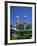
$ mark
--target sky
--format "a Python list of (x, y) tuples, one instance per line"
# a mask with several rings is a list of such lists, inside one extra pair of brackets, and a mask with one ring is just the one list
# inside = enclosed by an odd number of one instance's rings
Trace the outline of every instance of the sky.
[(15, 25), (16, 23), (16, 16), (19, 16), (19, 21), (22, 22), (24, 17), (25, 15), (27, 19), (27, 21), (32, 21), (32, 7), (26, 7), (22, 6), (24, 7), (20, 6), (10, 6), (10, 24), (11, 24)]

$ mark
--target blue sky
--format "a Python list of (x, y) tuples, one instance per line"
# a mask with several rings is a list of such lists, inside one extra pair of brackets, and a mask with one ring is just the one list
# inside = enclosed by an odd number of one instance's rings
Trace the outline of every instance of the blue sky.
[(21, 22), (23, 21), (23, 17), (26, 16), (27, 17), (27, 21), (32, 21), (32, 7), (28, 7), (16, 6), (10, 6), (10, 24), (11, 24), (15, 25), (16, 21), (16, 16), (19, 16), (20, 23)]

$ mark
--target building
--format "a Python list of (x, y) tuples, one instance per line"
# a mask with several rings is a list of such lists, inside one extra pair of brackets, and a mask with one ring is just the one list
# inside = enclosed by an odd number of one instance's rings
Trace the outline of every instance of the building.
[(19, 16), (17, 16), (16, 19), (16, 29), (18, 32), (19, 28)]
[[(29, 22), (27, 22), (27, 17), (25, 15), (22, 23), (19, 22), (19, 16), (17, 16), (16, 19), (16, 27), (15, 25), (16, 31), (20, 31), (19, 30), (19, 24), (21, 27), (20, 28), (22, 28), (22, 30), (26, 31), (27, 26), (28, 24), (31, 25)], [(29, 26), (31, 27), (33, 26)], [(32, 23), (32, 22), (31, 21), (31, 23)]]
[(26, 30), (27, 19), (25, 15), (24, 18), (24, 30)]

